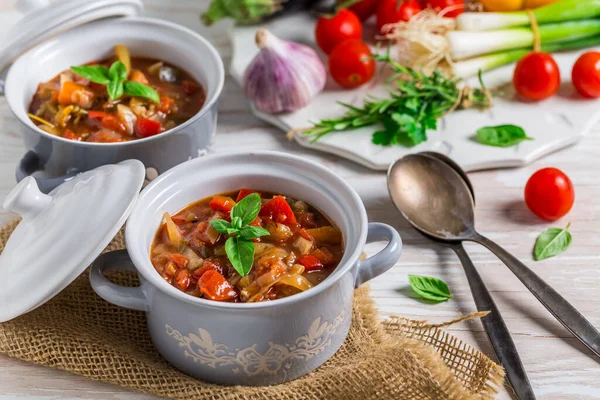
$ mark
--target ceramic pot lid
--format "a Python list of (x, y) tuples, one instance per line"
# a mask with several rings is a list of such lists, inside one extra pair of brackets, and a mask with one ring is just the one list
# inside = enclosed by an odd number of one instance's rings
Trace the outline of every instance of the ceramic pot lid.
[(0, 52), (0, 72), (4, 71), (15, 59), (30, 48), (59, 33), (89, 22), (104, 18), (140, 15), (143, 10), (142, 0), (60, 0), (52, 2), (45, 0), (14, 0), (15, 6), (20, 10), (26, 12), (22, 19), (6, 35), (7, 40)]
[(132, 210), (144, 182), (145, 168), (139, 160), (128, 160), (117, 164), (104, 166), (80, 174), (59, 186), (48, 195), (41, 193), (33, 177), (27, 177), (14, 188), (4, 202), (4, 208), (22, 215), (22, 220), (12, 234), (0, 256), (0, 322), (4, 322), (37, 308), (57, 294), (82, 273), (106, 247), (122, 227)]

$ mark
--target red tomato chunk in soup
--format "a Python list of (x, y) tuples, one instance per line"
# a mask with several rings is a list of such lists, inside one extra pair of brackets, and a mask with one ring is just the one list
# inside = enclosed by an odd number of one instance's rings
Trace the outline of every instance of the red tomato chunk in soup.
[[(157, 271), (169, 284), (190, 295), (218, 301), (235, 302), (254, 302), (274, 300), (299, 293), (320, 283), (336, 269), (344, 251), (341, 232), (324, 215), (303, 201), (280, 195), (246, 189), (234, 192), (216, 195), (194, 203), (173, 215), (165, 214), (164, 219), (154, 239), (150, 252), (152, 263)], [(240, 275), (229, 259), (225, 244), (229, 238), (238, 234), (219, 233), (211, 226), (211, 221), (220, 220), (227, 224), (236, 219), (232, 210), (243, 198), (255, 193), (260, 197), (258, 216), (247, 225), (265, 229), (265, 235), (251, 240), (249, 245), (255, 247), (251, 268), (245, 276)]]
[[(40, 83), (29, 107), (29, 115), (33, 123), (50, 134), (77, 141), (108, 143), (128, 141), (145, 138), (159, 134), (175, 127), (190, 119), (201, 109), (205, 101), (205, 92), (202, 86), (184, 70), (159, 60), (139, 57), (130, 57), (127, 49), (121, 45), (126, 57), (119, 52), (113, 57), (63, 71), (48, 82)], [(85, 73), (76, 73), (74, 68), (83, 68), (97, 75), (87, 77), (101, 81), (113, 79), (107, 72), (116, 62), (123, 60), (123, 75), (121, 79), (125, 90), (110, 92), (108, 83), (103, 84), (84, 78)], [(139, 92), (141, 85), (152, 92), (152, 96), (142, 96)], [(99, 78), (93, 68), (104, 70)]]

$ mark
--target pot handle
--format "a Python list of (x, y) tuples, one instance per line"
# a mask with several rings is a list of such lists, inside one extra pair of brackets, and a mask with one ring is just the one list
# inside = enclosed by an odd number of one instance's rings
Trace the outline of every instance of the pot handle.
[(93, 264), (90, 270), (90, 283), (94, 291), (103, 299), (113, 304), (123, 307), (141, 311), (149, 311), (148, 300), (140, 287), (125, 287), (113, 283), (103, 276), (103, 272), (111, 270), (137, 271), (126, 250), (123, 249), (106, 253), (99, 256)]
[[(40, 165), (40, 159), (37, 153), (36, 154), (32, 149), (23, 156), (16, 169), (16, 179), (18, 183), (26, 177), (31, 175), (35, 172), (43, 169)], [(65, 175), (54, 178), (43, 179), (34, 177), (41, 192), (46, 194), (69, 179), (70, 179), (79, 173), (79, 170), (75, 169), (70, 169)]]
[(402, 241), (399, 234), (395, 229), (388, 225), (380, 223), (369, 223), (368, 228), (367, 242), (382, 241), (380, 240), (388, 241), (386, 247), (378, 253), (368, 258), (357, 263), (357, 271), (355, 281), (355, 287), (359, 287), (362, 284), (382, 274), (390, 269), (399, 260), (402, 250)]

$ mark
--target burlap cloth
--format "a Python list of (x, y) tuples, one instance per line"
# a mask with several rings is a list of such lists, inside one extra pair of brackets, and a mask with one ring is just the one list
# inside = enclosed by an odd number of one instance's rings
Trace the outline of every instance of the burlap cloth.
[[(503, 380), (503, 369), (481, 353), (435, 326), (419, 321), (397, 318), (381, 322), (366, 288), (357, 290), (354, 297), (353, 321), (348, 338), (341, 348), (327, 363), (306, 376), (282, 385), (265, 387), (225, 387), (202, 382), (180, 372), (168, 364), (153, 347), (146, 326), (144, 313), (115, 306), (99, 298), (89, 286), (88, 274), (84, 273), (52, 300), (37, 309), (11, 321), (0, 324), (0, 353), (23, 360), (71, 372), (92, 379), (108, 382), (135, 390), (175, 399), (199, 399), (222, 400), (245, 399), (342, 399), (346, 400), (385, 399), (435, 400), (452, 399), (492, 399)], [(0, 253), (15, 226), (16, 222), (0, 229)], [(130, 274), (122, 273), (110, 277), (112, 281), (133, 285), (137, 279)], [(124, 238), (120, 232), (106, 250), (124, 248)], [(35, 291), (35, 281), (30, 288)]]

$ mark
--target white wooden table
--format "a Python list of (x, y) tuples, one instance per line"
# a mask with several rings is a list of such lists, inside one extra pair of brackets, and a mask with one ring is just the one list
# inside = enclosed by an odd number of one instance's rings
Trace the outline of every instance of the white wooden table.
[[(576, 306), (596, 327), (600, 325), (600, 126), (579, 145), (550, 156), (528, 167), (520, 169), (470, 173), (476, 191), (478, 228), (511, 251)], [(285, 134), (253, 118), (240, 88), (229, 78), (221, 96), (216, 151), (268, 149), (294, 153), (321, 162), (342, 176), (358, 191), (366, 206), (370, 220), (386, 222), (397, 228), (405, 243), (404, 253), (399, 263), (384, 276), (372, 281), (372, 294), (383, 316), (396, 315), (441, 322), (476, 310), (467, 283), (457, 258), (449, 250), (433, 245), (412, 230), (393, 207), (387, 195), (385, 176), (336, 157), (304, 149), (286, 140)], [(600, 363), (547, 312), (501, 262), (480, 246), (468, 244), (467, 249), (488, 286), (513, 336), (538, 399), (600, 399)], [(528, 177), (536, 170), (545, 166), (555, 166), (566, 172), (575, 184), (577, 200), (571, 213), (563, 220), (551, 225), (563, 226), (571, 222), (574, 241), (570, 249), (559, 257), (535, 263), (531, 254), (536, 235), (549, 226), (530, 213), (523, 203), (523, 188)], [(0, 400), (19, 398), (41, 399), (147, 399), (152, 397), (74, 375), (0, 356)], [(146, 4), (147, 15), (168, 19), (192, 28), (208, 38), (218, 48), (227, 66), (231, 57), (231, 49), (226, 33), (231, 24), (223, 22), (209, 29), (200, 24), (198, 16), (208, 4), (208, 0), (178, 0), (174, 1), (148, 0)], [(18, 132), (16, 119), (12, 116), (4, 99), (0, 97), (0, 200), (4, 199), (15, 183), (14, 172), (17, 163), (25, 151)], [(406, 277), (410, 273), (441, 277), (448, 283), (455, 297), (448, 302), (436, 305), (424, 304), (412, 297)], [(479, 321), (470, 321), (448, 328), (453, 334), (491, 356), (492, 352)], [(0, 0), (0, 38), (20, 17), (8, 0)], [(13, 215), (0, 210), (0, 224), (13, 219)], [(366, 247), (369, 254), (381, 247), (376, 244)], [(510, 399), (508, 392), (504, 389), (498, 398)]]

